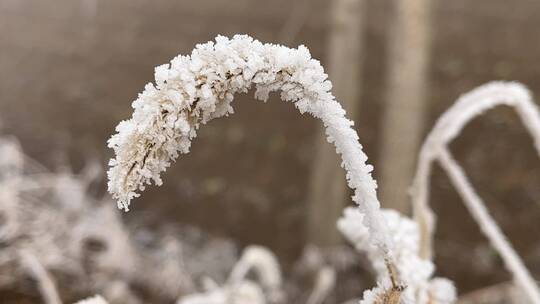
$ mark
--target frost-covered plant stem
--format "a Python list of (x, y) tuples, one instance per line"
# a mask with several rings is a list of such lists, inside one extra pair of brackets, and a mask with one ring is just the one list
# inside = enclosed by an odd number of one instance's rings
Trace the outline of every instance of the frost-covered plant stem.
[(348, 184), (354, 191), (353, 199), (365, 216), (364, 223), (370, 233), (370, 243), (376, 246), (388, 261), (392, 261), (392, 245), (383, 219), (380, 214), (380, 205), (376, 192), (376, 183), (371, 174), (373, 167), (366, 164), (367, 158), (360, 144), (352, 122), (345, 117), (345, 111), (330, 92), (331, 84), (319, 62), (312, 58), (307, 48), (303, 46), (293, 49), (278, 45), (261, 43), (247, 36), (238, 35), (230, 39), (219, 35), (214, 42), (197, 45), (190, 56), (178, 56), (168, 64), (156, 67), (156, 85), (148, 84), (145, 89), (133, 103), (134, 111), (132, 118), (119, 124), (116, 129), (117, 133), (109, 141), (109, 146), (115, 150), (116, 157), (110, 161), (109, 180), (109, 190), (118, 201), (119, 207), (127, 210), (131, 200), (150, 183), (162, 184), (160, 174), (177, 158), (179, 153), (187, 153), (199, 127), (212, 119), (233, 114), (232, 104), (235, 93), (246, 92), (255, 86), (255, 98), (266, 102), (270, 92), (281, 91), (281, 100), (292, 102), (301, 113), (309, 113), (323, 122), (328, 141), (333, 144), (342, 158), (342, 165), (345, 169)]
[(421, 230), (420, 247), (420, 257), (427, 259), (431, 259), (434, 228), (434, 216), (428, 202), (429, 190), (429, 181), (433, 162), (438, 160), (449, 176), (453, 184), (481, 229), (504, 260), (506, 266), (513, 274), (519, 286), (533, 303), (540, 303), (540, 292), (534, 280), (513, 248), (507, 241), (497, 225), (490, 216), (483, 202), (468, 181), (462, 169), (453, 159), (448, 149), (449, 143), (458, 136), (467, 123), (480, 114), (499, 105), (507, 105), (515, 109), (533, 140), (535, 148), (540, 156), (540, 113), (529, 92), (522, 84), (509, 82), (493, 82), (482, 86), (460, 97), (456, 103), (439, 118), (434, 127), (430, 132), (421, 149), (417, 170), (413, 185), (412, 197), (415, 217)]
[(540, 293), (534, 279), (529, 272), (516, 252), (504, 236), (499, 227), (491, 216), (490, 216), (485, 204), (472, 187), (463, 170), (453, 158), (447, 149), (441, 149), (438, 159), (440, 164), (447, 173), (452, 183), (464, 202), (468, 210), (479, 225), (483, 233), (487, 236), (491, 243), (500, 254), (507, 268), (511, 270), (519, 286), (521, 286), (532, 303), (540, 303)]
[(430, 188), (429, 182), (433, 161), (435, 161), (441, 148), (446, 147), (453, 139), (457, 137), (466, 124), (479, 115), (488, 110), (500, 105), (506, 105), (514, 108), (534, 141), (535, 148), (540, 157), (540, 115), (537, 107), (533, 101), (530, 92), (521, 84), (513, 82), (491, 82), (475, 89), (459, 98), (453, 106), (440, 117), (428, 135), (421, 149), (412, 189), (412, 196), (414, 216), (421, 229), (421, 257), (429, 259), (432, 255), (432, 242), (434, 230), (434, 217), (428, 201)]

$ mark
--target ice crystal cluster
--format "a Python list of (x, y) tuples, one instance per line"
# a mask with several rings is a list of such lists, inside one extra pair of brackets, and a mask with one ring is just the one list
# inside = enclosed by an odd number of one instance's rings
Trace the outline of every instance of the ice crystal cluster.
[(432, 278), (434, 267), (433, 262), (419, 258), (419, 242), (420, 238), (418, 226), (414, 221), (401, 215), (395, 210), (382, 210), (383, 217), (388, 225), (389, 231), (395, 246), (394, 254), (395, 270), (403, 285), (401, 290), (395, 290), (395, 284), (388, 275), (388, 265), (385, 260), (369, 242), (369, 233), (362, 220), (363, 216), (356, 208), (349, 207), (344, 210), (344, 215), (338, 220), (338, 227), (342, 234), (355, 246), (358, 251), (366, 252), (377, 275), (378, 287), (365, 292), (361, 304), (375, 304), (384, 303), (385, 298), (391, 297), (393, 292), (398, 296), (403, 304), (449, 304), (455, 301), (456, 294), (454, 286), (450, 281), (440, 278)]
[(245, 35), (237, 35), (230, 39), (219, 35), (214, 42), (197, 45), (190, 56), (178, 56), (169, 63), (155, 69), (155, 84), (147, 84), (144, 90), (133, 103), (134, 112), (131, 119), (121, 122), (116, 129), (117, 133), (110, 138), (108, 145), (115, 150), (116, 157), (110, 161), (108, 190), (118, 201), (119, 207), (127, 210), (132, 199), (149, 184), (153, 182), (159, 186), (162, 182), (160, 175), (181, 153), (187, 153), (199, 127), (212, 119), (233, 114), (232, 102), (234, 95), (254, 88), (256, 99), (266, 101), (272, 91), (280, 91), (281, 100), (292, 102), (301, 113), (308, 113), (323, 121), (328, 141), (334, 144), (343, 161), (342, 166), (346, 169), (348, 185), (355, 190), (353, 198), (364, 216), (364, 224), (370, 231), (370, 241), (378, 247), (385, 256), (390, 256), (392, 246), (386, 232), (386, 228), (379, 214), (380, 205), (376, 195), (376, 181), (371, 177), (372, 166), (366, 164), (367, 158), (358, 140), (358, 136), (352, 127), (354, 123), (345, 117), (345, 111), (330, 92), (332, 86), (319, 62), (312, 58), (307, 48), (303, 46), (294, 49), (272, 44), (264, 44)]

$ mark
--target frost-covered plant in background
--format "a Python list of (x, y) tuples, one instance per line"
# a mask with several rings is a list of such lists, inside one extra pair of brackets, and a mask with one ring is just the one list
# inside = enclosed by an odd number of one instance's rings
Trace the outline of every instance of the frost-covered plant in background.
[[(420, 258), (419, 253), (420, 236), (418, 226), (414, 221), (401, 215), (396, 210), (382, 210), (383, 215), (388, 225), (396, 248), (394, 252), (396, 267), (393, 271), (398, 272), (399, 276), (407, 285), (401, 294), (401, 303), (432, 304), (446, 304), (453, 303), (456, 299), (456, 293), (452, 282), (442, 278), (432, 278), (435, 268), (432, 261)], [(363, 300), (359, 303), (366, 304), (386, 303), (383, 300), (391, 295), (381, 292), (381, 287), (386, 290), (391, 289), (392, 283), (387, 271), (387, 265), (384, 260), (368, 241), (368, 231), (362, 223), (362, 214), (355, 208), (349, 207), (344, 210), (344, 215), (338, 220), (338, 227), (341, 232), (355, 247), (358, 251), (367, 253), (369, 259), (377, 275), (378, 286), (374, 290), (366, 291)]]
[[(215, 285), (213, 286), (207, 286), (207, 291), (200, 294), (189, 295), (178, 300), (177, 304), (262, 304), (283, 303), (282, 284), (282, 280), (281, 270), (277, 259), (272, 252), (265, 248), (258, 246), (248, 246), (244, 251), (241, 258), (236, 264), (231, 272), (226, 284), (222, 286), (215, 286), (216, 283), (206, 285)], [(248, 274), (253, 270), (257, 277), (257, 281), (248, 279)]]
[(433, 162), (438, 161), (446, 172), (473, 217), (478, 223), (482, 231), (501, 256), (506, 266), (512, 273), (517, 284), (532, 303), (540, 303), (540, 291), (535, 281), (514, 249), (506, 239), (498, 226), (490, 215), (483, 202), (468, 180), (463, 170), (454, 159), (448, 147), (451, 141), (457, 137), (468, 122), (477, 116), (490, 109), (500, 105), (506, 105), (515, 109), (533, 140), (535, 148), (540, 156), (540, 113), (529, 92), (522, 84), (510, 82), (492, 82), (477, 88), (459, 98), (455, 104), (440, 117), (426, 139), (421, 149), (418, 165), (413, 187), (413, 202), (415, 217), (421, 229), (420, 238), (420, 254), (422, 258), (431, 259), (434, 228), (434, 215), (428, 204), (429, 190), (429, 179)]
[[(308, 113), (321, 120), (325, 127), (328, 141), (334, 144), (337, 152), (341, 154), (349, 187), (355, 190), (353, 199), (364, 216), (362, 220), (368, 231), (369, 243), (374, 245), (390, 268), (394, 267), (393, 244), (384, 220), (380, 213), (380, 205), (376, 193), (376, 183), (371, 174), (373, 167), (366, 164), (367, 158), (360, 144), (352, 122), (345, 117), (345, 111), (330, 92), (331, 84), (319, 62), (311, 57), (310, 53), (304, 46), (294, 49), (272, 44), (264, 44), (247, 36), (237, 35), (231, 39), (221, 36), (216, 37), (216, 41), (198, 45), (189, 56), (178, 56), (168, 64), (157, 67), (155, 73), (155, 84), (147, 84), (145, 89), (133, 103), (134, 112), (131, 119), (121, 122), (116, 129), (117, 133), (110, 138), (108, 146), (114, 149), (116, 156), (110, 163), (108, 188), (120, 207), (127, 210), (132, 199), (150, 183), (161, 184), (160, 174), (182, 153), (187, 153), (199, 127), (213, 119), (233, 114), (232, 102), (235, 94), (255, 88), (255, 99), (266, 101), (272, 91), (280, 91), (281, 100), (292, 102), (301, 113)], [(401, 289), (397, 273), (391, 273), (393, 289)]]
[[(180, 227), (157, 233), (141, 228), (126, 227), (111, 201), (105, 198), (97, 199), (89, 193), (89, 188), (103, 173), (101, 167), (92, 162), (77, 175), (68, 171), (52, 172), (24, 154), (15, 138), (0, 136), (0, 244), (0, 290), (13, 289), (23, 293), (33, 294), (32, 290), (39, 289), (44, 302), (48, 304), (60, 304), (60, 296), (70, 295), (71, 298), (91, 292), (102, 294), (111, 303), (143, 303), (148, 301), (139, 297), (140, 292), (157, 302), (176, 300), (179, 296), (195, 292), (200, 280), (209, 274), (221, 283), (237, 258), (236, 246), (228, 241), (209, 238), (194, 228)], [(32, 277), (38, 284), (29, 286), (26, 277)]]

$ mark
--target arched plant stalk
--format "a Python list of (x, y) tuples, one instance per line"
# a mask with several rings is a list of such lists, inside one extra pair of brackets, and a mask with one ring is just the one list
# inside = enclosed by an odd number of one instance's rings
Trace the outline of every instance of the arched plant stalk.
[(215, 41), (197, 45), (190, 56), (178, 56), (168, 64), (157, 67), (155, 74), (156, 84), (147, 84), (145, 89), (133, 103), (134, 112), (130, 120), (121, 122), (116, 129), (118, 133), (112, 136), (108, 143), (117, 156), (110, 161), (108, 189), (117, 200), (119, 207), (127, 210), (132, 199), (149, 184), (153, 182), (159, 186), (162, 182), (160, 175), (181, 153), (187, 153), (199, 127), (212, 119), (233, 114), (232, 104), (235, 93), (246, 92), (254, 86), (256, 99), (267, 101), (270, 92), (279, 91), (282, 100), (292, 102), (301, 113), (309, 113), (323, 122), (328, 141), (334, 144), (337, 152), (341, 155), (349, 187), (355, 190), (353, 199), (358, 205), (359, 210), (365, 215), (364, 222), (369, 231), (371, 244), (377, 247), (386, 260), (392, 263), (392, 243), (383, 219), (380, 214), (380, 205), (376, 192), (376, 183), (371, 174), (373, 166), (366, 164), (367, 157), (363, 151), (352, 122), (345, 117), (345, 111), (330, 92), (331, 84), (319, 62), (312, 58), (307, 48), (303, 46), (293, 49), (278, 45), (262, 43), (247, 36), (238, 35), (230, 39), (219, 35)]
[(284, 295), (282, 291), (282, 278), (281, 269), (276, 256), (267, 248), (260, 246), (254, 246), (252, 245), (245, 248), (241, 257), (232, 270), (229, 276), (228, 283), (232, 285), (237, 285), (245, 281), (247, 276), (250, 271), (254, 271), (260, 283), (260, 286), (267, 295), (271, 303), (279, 303), (283, 301)]
[(453, 158), (448, 148), (449, 143), (460, 134), (466, 124), (477, 116), (490, 109), (500, 105), (506, 105), (514, 108), (533, 139), (536, 150), (540, 156), (540, 114), (537, 107), (532, 100), (530, 92), (521, 84), (509, 82), (493, 82), (482, 86), (460, 97), (456, 103), (441, 116), (423, 144), (414, 181), (412, 195), (415, 218), (419, 224), (421, 232), (420, 245), (420, 257), (431, 260), (433, 248), (434, 216), (428, 202), (429, 192), (429, 181), (433, 162), (438, 161), (449, 177), (469, 211), (480, 226), (482, 231), (501, 256), (507, 268), (512, 272), (517, 283), (533, 303), (540, 303), (540, 292), (534, 280), (518, 255), (511, 245), (506, 239), (493, 219), (489, 214), (483, 202), (467, 179), (465, 173)]

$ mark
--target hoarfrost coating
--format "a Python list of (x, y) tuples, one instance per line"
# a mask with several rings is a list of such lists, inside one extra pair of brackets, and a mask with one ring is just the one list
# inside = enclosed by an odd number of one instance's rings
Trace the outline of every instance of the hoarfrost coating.
[(419, 256), (419, 241), (420, 237), (418, 223), (394, 210), (383, 208), (382, 213), (388, 225), (395, 247), (394, 255), (395, 259), (395, 271), (399, 273), (400, 278), (406, 287), (402, 290), (395, 290), (388, 275), (387, 268), (384, 258), (369, 244), (367, 228), (362, 225), (362, 214), (358, 212), (357, 208), (347, 207), (343, 215), (338, 221), (338, 227), (341, 232), (355, 247), (358, 251), (366, 253), (377, 275), (377, 287), (364, 292), (361, 304), (372, 304), (381, 303), (386, 298), (390, 298), (393, 294), (401, 299), (401, 303), (406, 304), (410, 303), (419, 304), (447, 304), (454, 303), (456, 298), (456, 291), (452, 282), (443, 278), (433, 278), (435, 267), (432, 261), (423, 259)]
[(254, 86), (256, 99), (266, 101), (270, 93), (279, 90), (282, 101), (292, 101), (301, 113), (308, 113), (322, 120), (326, 129), (327, 140), (335, 145), (337, 153), (341, 154), (349, 187), (355, 190), (353, 198), (364, 215), (364, 222), (370, 233), (370, 240), (389, 257), (392, 248), (383, 220), (379, 213), (380, 205), (376, 195), (376, 181), (371, 177), (372, 166), (366, 164), (367, 158), (360, 144), (352, 122), (345, 117), (345, 111), (330, 92), (332, 86), (319, 61), (312, 59), (308, 49), (303, 46), (293, 49), (273, 44), (264, 44), (245, 35), (237, 35), (230, 39), (219, 35), (215, 41), (197, 45), (190, 56), (178, 56), (168, 64), (158, 66), (155, 71), (155, 84), (147, 84), (144, 90), (133, 103), (134, 112), (131, 119), (121, 122), (116, 129), (117, 133), (109, 139), (108, 145), (115, 150), (116, 157), (110, 161), (108, 189), (117, 200), (119, 207), (128, 210), (131, 199), (139, 196), (139, 192), (152, 182), (158, 185), (163, 184), (160, 175), (182, 153), (187, 153), (199, 127), (212, 119), (233, 114), (232, 101), (235, 93), (246, 92)]

